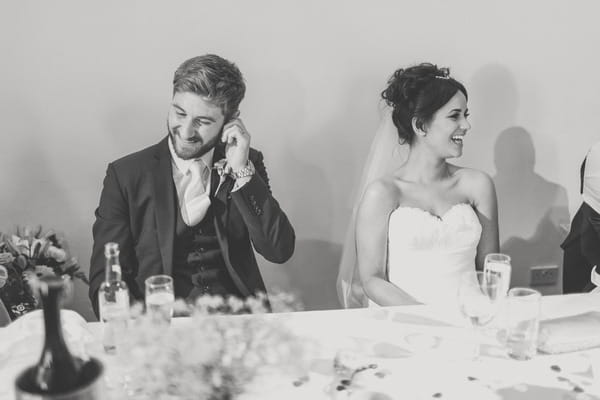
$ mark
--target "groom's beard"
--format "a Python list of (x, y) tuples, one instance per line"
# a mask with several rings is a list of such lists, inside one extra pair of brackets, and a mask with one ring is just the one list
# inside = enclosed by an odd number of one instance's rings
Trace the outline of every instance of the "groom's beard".
[(215, 137), (206, 142), (205, 142), (200, 138), (196, 143), (184, 143), (183, 139), (179, 136), (178, 129), (172, 130), (167, 125), (170, 139), (176, 154), (180, 158), (186, 160), (199, 158), (213, 149), (219, 142), (221, 137), (222, 131)]

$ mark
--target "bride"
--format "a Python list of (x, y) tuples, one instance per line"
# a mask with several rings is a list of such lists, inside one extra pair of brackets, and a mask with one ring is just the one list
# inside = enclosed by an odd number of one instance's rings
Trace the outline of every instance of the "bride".
[[(492, 179), (483, 172), (450, 164), (448, 159), (462, 156), (463, 143), (471, 126), (468, 121), (467, 92), (464, 86), (450, 76), (448, 69), (425, 63), (395, 71), (382, 95), (391, 110), (391, 119), (396, 129), (386, 129), (385, 122), (376, 137), (362, 178), (366, 187), (355, 213), (342, 258), (338, 280), (338, 293), (344, 307), (363, 306), (374, 303), (382, 306), (410, 304), (440, 304), (455, 300), (460, 276), (463, 272), (482, 268), (485, 255), (499, 250), (496, 194)], [(406, 145), (408, 154), (402, 157), (398, 144)]]

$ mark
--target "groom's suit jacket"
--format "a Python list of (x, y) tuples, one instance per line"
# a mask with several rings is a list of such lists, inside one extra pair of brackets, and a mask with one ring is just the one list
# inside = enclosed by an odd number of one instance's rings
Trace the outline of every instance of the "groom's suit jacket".
[[(600, 214), (587, 204), (583, 202), (573, 219), (569, 233), (561, 246), (564, 250), (563, 265), (563, 293), (568, 293), (585, 292), (591, 290), (595, 287), (590, 281), (592, 268), (596, 264), (600, 270)], [(585, 170), (585, 159), (581, 167), (581, 192), (583, 192), (583, 182)]]
[[(110, 163), (107, 170), (93, 228), (94, 240), (91, 259), (89, 294), (96, 316), (98, 312), (97, 291), (105, 276), (104, 243), (117, 242), (120, 247), (120, 259), (123, 277), (129, 288), (132, 298), (143, 299), (145, 279), (152, 275), (161, 274), (171, 275), (173, 267), (173, 250), (175, 234), (176, 216), (179, 210), (173, 179), (171, 158), (167, 137), (159, 143)], [(246, 296), (265, 289), (252, 247), (267, 260), (276, 263), (283, 263), (292, 256), (295, 245), (295, 233), (288, 219), (271, 193), (262, 154), (251, 147), (249, 157), (257, 170), (249, 181), (238, 190), (232, 192), (234, 181), (231, 177), (221, 178), (214, 168), (211, 173), (211, 205), (214, 216), (214, 225), (227, 270), (240, 293)], [(224, 147), (219, 145), (214, 149), (213, 163), (224, 158)]]

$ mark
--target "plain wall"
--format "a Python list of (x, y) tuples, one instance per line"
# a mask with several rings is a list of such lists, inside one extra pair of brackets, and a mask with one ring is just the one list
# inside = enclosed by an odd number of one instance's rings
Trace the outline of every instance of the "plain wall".
[[(514, 257), (514, 284), (528, 285), (531, 265), (560, 265), (563, 253), (558, 246), (565, 235), (563, 228), (580, 204), (578, 168), (588, 148), (598, 139), (600, 25), (596, 22), (599, 7), (595, 1), (498, 2), (458, 1), (292, 1), (276, 0), (230, 1), (107, 1), (96, 3), (71, 0), (4, 2), (0, 19), (0, 115), (1, 119), (0, 174), (0, 229), (8, 231), (18, 224), (40, 224), (64, 233), (84, 269), (88, 268), (92, 242), (91, 229), (107, 162), (156, 142), (166, 134), (165, 121), (171, 93), (172, 72), (185, 59), (211, 51), (236, 62), (247, 79), (248, 93), (241, 107), (241, 115), (252, 136), (252, 144), (264, 152), (273, 190), (295, 227), (298, 247), (293, 258), (281, 267), (262, 262), (263, 275), (270, 290), (277, 288), (296, 292), (307, 309), (338, 308), (335, 286), (337, 267), (361, 169), (378, 122), (379, 95), (391, 73), (399, 67), (427, 60), (450, 68), (453, 75), (468, 87), (473, 127), (465, 141), (465, 155), (456, 163), (485, 170), (494, 178), (498, 190), (502, 247)], [(85, 286), (78, 284), (73, 308), (91, 319), (92, 315)], [(559, 293), (560, 283), (542, 290), (547, 293)]]

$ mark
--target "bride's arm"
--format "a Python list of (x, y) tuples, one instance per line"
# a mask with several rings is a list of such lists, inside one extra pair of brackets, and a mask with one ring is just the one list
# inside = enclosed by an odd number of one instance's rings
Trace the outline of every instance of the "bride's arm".
[(385, 181), (376, 181), (367, 188), (358, 210), (356, 220), (356, 238), (358, 271), (365, 293), (371, 300), (380, 305), (385, 306), (413, 304), (419, 304), (414, 298), (387, 280), (386, 266), (387, 255), (388, 227), (389, 215), (397, 205), (398, 192), (393, 184)]
[(483, 270), (485, 256), (490, 253), (495, 253), (499, 252), (499, 238), (498, 217), (497, 198), (494, 184), (491, 178), (483, 172), (475, 170), (470, 170), (469, 184), (472, 189), (473, 199), (473, 205), (479, 219), (482, 229), (481, 237), (477, 248), (476, 263), (477, 270)]

